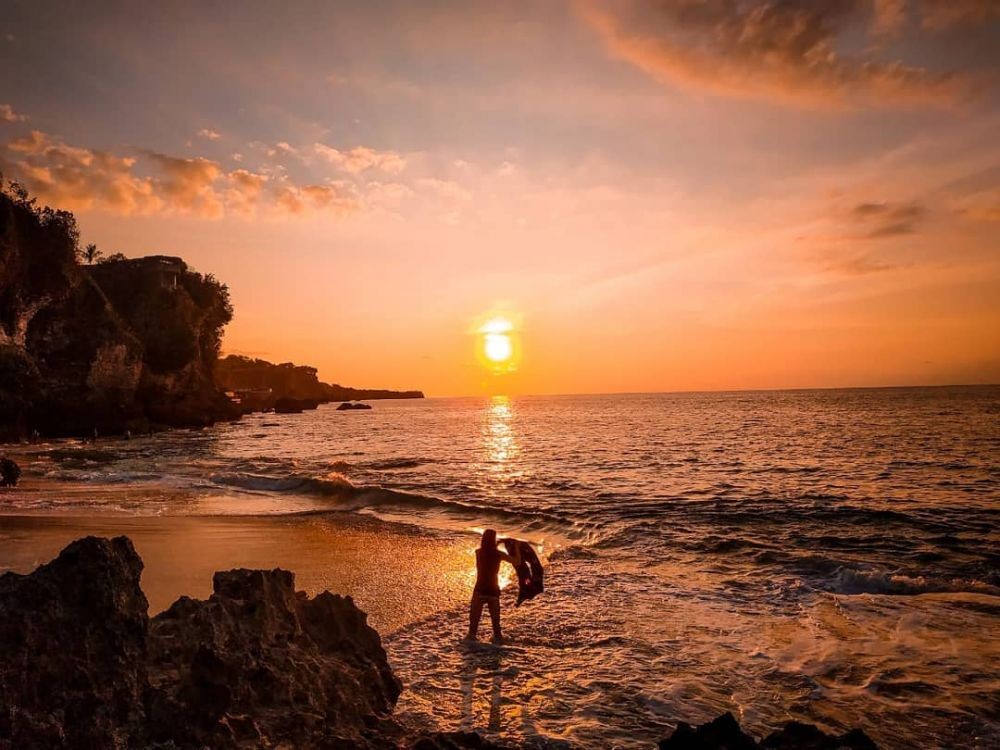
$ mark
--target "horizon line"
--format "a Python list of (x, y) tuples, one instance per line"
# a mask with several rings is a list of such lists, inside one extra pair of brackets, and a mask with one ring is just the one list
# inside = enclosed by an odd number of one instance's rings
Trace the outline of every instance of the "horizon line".
[[(423, 399), (490, 398), (496, 396), (519, 397), (597, 396), (662, 395), (730, 394), (741, 393), (769, 393), (819, 391), (882, 390), (968, 388), (1000, 388), (1000, 381), (986, 383), (960, 383), (892, 385), (834, 386), (809, 386), (741, 388), (699, 389), (685, 389), (654, 391), (587, 391), (564, 393), (551, 392), (545, 393), (521, 393), (511, 394), (497, 393), (491, 394), (425, 395)], [(421, 400), (419, 399), (386, 399), (390, 400)]]

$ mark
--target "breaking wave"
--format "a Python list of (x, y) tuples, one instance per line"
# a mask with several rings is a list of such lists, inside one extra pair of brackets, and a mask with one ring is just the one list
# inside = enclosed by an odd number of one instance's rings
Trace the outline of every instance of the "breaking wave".
[(291, 493), (314, 496), (335, 502), (334, 510), (380, 512), (403, 511), (418, 515), (421, 522), (429, 515), (437, 515), (474, 525), (488, 520), (509, 529), (515, 529), (528, 534), (555, 532), (571, 540), (586, 540), (594, 537), (595, 531), (594, 525), (573, 521), (569, 514), (551, 510), (515, 510), (391, 489), (375, 485), (356, 485), (341, 474), (333, 473), (319, 477), (292, 474), (278, 477), (251, 473), (219, 473), (211, 476), (210, 481), (214, 484), (251, 492), (272, 493)]
[(970, 593), (1000, 596), (1000, 588), (982, 581), (956, 578), (951, 579), (920, 576), (913, 577), (884, 571), (841, 568), (836, 574), (831, 584), (832, 593), (851, 595), (869, 594), (905, 596), (940, 593)]

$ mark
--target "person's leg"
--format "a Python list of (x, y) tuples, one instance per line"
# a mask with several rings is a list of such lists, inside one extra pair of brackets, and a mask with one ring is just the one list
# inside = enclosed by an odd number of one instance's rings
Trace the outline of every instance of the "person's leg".
[(499, 642), (502, 640), (500, 617), (500, 601), (499, 597), (491, 597), (487, 600), (492, 623), (493, 635), (493, 642)]
[(481, 618), (484, 602), (484, 598), (474, 593), (470, 605), (470, 611), (469, 630), (467, 638), (470, 640), (476, 640), (478, 629)]

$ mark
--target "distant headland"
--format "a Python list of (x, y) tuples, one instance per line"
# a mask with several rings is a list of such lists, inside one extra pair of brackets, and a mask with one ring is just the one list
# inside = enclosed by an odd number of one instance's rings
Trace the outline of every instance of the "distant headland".
[(306, 408), (314, 404), (355, 400), (400, 399), (422, 399), (425, 395), (419, 390), (396, 391), (381, 389), (362, 389), (321, 382), (317, 376), (317, 368), (289, 363), (276, 364), (260, 359), (231, 354), (217, 361), (215, 368), (216, 380), (244, 412), (257, 411), (273, 408), (282, 400), (290, 400), (302, 402)]
[(421, 393), (355, 389), (319, 382), (314, 368), (272, 363), (231, 356), (219, 361), (223, 329), (234, 315), (227, 286), (210, 275), (193, 272), (181, 258), (160, 255), (130, 259), (119, 253), (104, 257), (94, 244), (80, 248), (78, 225), (71, 212), (41, 206), (17, 183), (4, 183), (0, 175), (0, 439), (15, 439), (37, 434), (48, 437), (138, 432), (160, 427), (202, 426), (237, 418), (248, 410), (246, 403), (225, 391), (271, 389), (263, 408), (283, 397), (321, 402), (354, 399), (423, 397)]

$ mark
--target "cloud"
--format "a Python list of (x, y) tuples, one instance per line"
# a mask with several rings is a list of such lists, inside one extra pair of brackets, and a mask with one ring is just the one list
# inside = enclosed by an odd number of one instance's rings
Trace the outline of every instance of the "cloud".
[(891, 0), (877, 0), (874, 5), (864, 0), (750, 0), (741, 3), (734, 0), (673, 0), (656, 4), (635, 0), (604, 3), (593, 0), (582, 0), (581, 6), (584, 19), (600, 33), (610, 52), (662, 81), (727, 95), (788, 101), (809, 106), (841, 107), (862, 102), (879, 105), (921, 102), (949, 103), (962, 96), (968, 84), (964, 77), (955, 72), (936, 72), (894, 60), (877, 60), (874, 49), (864, 45), (852, 55), (841, 52), (849, 36), (859, 30), (867, 37), (898, 28), (905, 18), (905, 7)]
[(981, 222), (1000, 222), (1000, 187), (993, 190), (974, 195), (966, 196), (960, 199), (954, 209), (956, 214), (966, 219)]
[(32, 131), (29, 135), (8, 141), (4, 147), (14, 160), (0, 159), (0, 165), (43, 201), (58, 207), (74, 210), (101, 210), (124, 215), (141, 214), (184, 214), (207, 218), (219, 218), (229, 213), (243, 214), (268, 211), (293, 214), (326, 210), (339, 214), (358, 209), (360, 205), (350, 186), (338, 184), (296, 184), (284, 175), (256, 173), (245, 169), (226, 171), (220, 163), (203, 157), (184, 158), (147, 150), (138, 151), (136, 156), (121, 156), (105, 151), (74, 146), (41, 131)]
[(223, 202), (216, 190), (215, 184), (223, 171), (218, 163), (201, 157), (183, 158), (169, 156), (155, 152), (147, 151), (148, 157), (157, 165), (164, 176), (158, 183), (159, 189), (173, 207), (185, 213), (190, 213), (211, 218), (218, 218), (224, 214)]
[(163, 203), (151, 178), (138, 176), (133, 171), (137, 159), (117, 156), (104, 151), (72, 147), (39, 131), (32, 131), (30, 135), (12, 140), (6, 144), (7, 149), (20, 157), (13, 165), (13, 176), (24, 183), (43, 200), (57, 206), (81, 209), (100, 208), (123, 214), (154, 212), (162, 208)]
[(827, 271), (844, 274), (850, 276), (863, 276), (895, 270), (900, 267), (895, 264), (876, 259), (870, 255), (858, 255), (830, 262), (826, 267)]
[(348, 187), (343, 185), (329, 185), (313, 184), (299, 187), (292, 185), (287, 185), (280, 188), (277, 195), (277, 203), (286, 212), (295, 215), (303, 213), (308, 210), (332, 210), (337, 213), (346, 213), (356, 210), (359, 206), (357, 199), (352, 195)]
[(970, 26), (1000, 20), (1000, 4), (995, 0), (919, 0), (919, 12), (922, 17), (922, 24), (925, 28), (938, 31), (964, 26)]
[(0, 122), (16, 123), (17, 122), (24, 122), (29, 119), (27, 115), (17, 113), (10, 104), (2, 103), (4, 104), (0, 104)]
[(321, 143), (314, 143), (314, 150), (319, 156), (337, 167), (353, 174), (358, 174), (369, 169), (377, 169), (390, 174), (400, 174), (406, 166), (406, 159), (395, 151), (378, 151), (369, 147), (358, 146), (347, 151), (343, 151)]
[(213, 129), (208, 128), (204, 128), (199, 130), (197, 134), (201, 138), (209, 140), (218, 140), (221, 138), (221, 134)]
[(851, 212), (852, 219), (864, 228), (866, 239), (880, 239), (915, 233), (918, 224), (926, 217), (927, 210), (922, 204), (914, 203), (865, 202), (856, 205)]
[(438, 178), (427, 177), (417, 179), (416, 184), (418, 187), (433, 193), (449, 202), (454, 203), (464, 202), (470, 200), (472, 196), (470, 191), (455, 181), (438, 179)]

